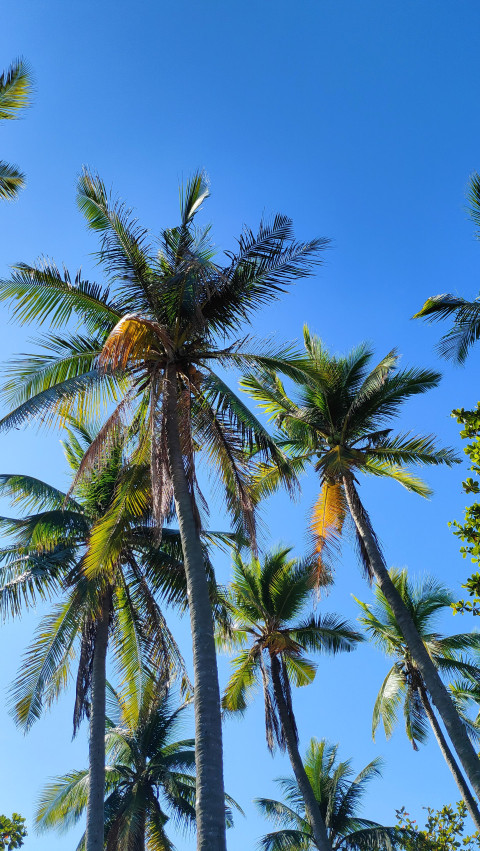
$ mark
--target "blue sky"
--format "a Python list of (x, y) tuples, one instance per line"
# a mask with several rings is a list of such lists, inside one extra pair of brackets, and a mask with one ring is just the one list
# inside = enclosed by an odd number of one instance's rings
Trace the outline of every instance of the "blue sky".
[[(429, 294), (450, 291), (475, 296), (479, 288), (480, 249), (464, 207), (469, 174), (480, 167), (480, 57), (478, 51), (480, 8), (476, 2), (361, 0), (305, 0), (299, 3), (242, 0), (164, 3), (19, 1), (2, 9), (0, 68), (22, 53), (31, 64), (37, 81), (34, 106), (21, 121), (0, 127), (1, 158), (18, 162), (28, 175), (28, 186), (17, 203), (0, 206), (0, 275), (7, 276), (9, 264), (46, 254), (93, 277), (95, 241), (85, 228), (74, 202), (76, 176), (84, 163), (98, 170), (153, 231), (177, 220), (178, 183), (198, 166), (208, 171), (212, 194), (202, 220), (212, 220), (218, 249), (230, 248), (245, 221), (254, 228), (262, 215), (282, 210), (293, 218), (298, 238), (331, 237), (323, 268), (257, 317), (252, 330), (262, 336), (274, 332), (281, 341), (299, 338), (305, 320), (337, 352), (369, 339), (380, 356), (397, 346), (405, 364), (433, 365), (445, 372), (440, 388), (406, 406), (400, 427), (437, 433), (445, 443), (461, 447), (451, 408), (476, 404), (479, 353), (475, 351), (462, 371), (439, 362), (433, 349), (439, 331), (409, 319)], [(379, 653), (366, 646), (349, 658), (320, 661), (316, 683), (294, 695), (303, 747), (313, 735), (340, 742), (342, 758), (352, 757), (358, 770), (376, 754), (385, 758), (384, 779), (372, 784), (364, 815), (391, 823), (400, 805), (421, 819), (423, 805), (438, 806), (458, 796), (433, 742), (414, 754), (400, 729), (390, 742), (370, 737), (371, 706), (387, 666)], [(462, 468), (427, 473), (436, 495), (429, 503), (377, 480), (361, 490), (390, 562), (418, 574), (433, 572), (457, 590), (468, 571), (446, 522), (461, 516), (466, 500), (461, 491)], [(33, 802), (44, 779), (86, 762), (85, 732), (71, 744), (72, 695), (65, 697), (24, 739), (6, 713), (4, 696), (39, 616), (32, 615), (0, 632), (0, 744), (5, 768), (0, 781), (0, 812), (20, 811), (30, 819)], [(285, 759), (267, 754), (260, 697), (241, 724), (230, 720), (225, 727), (226, 784), (248, 814), (228, 836), (231, 851), (252, 847), (267, 826), (256, 816), (250, 799), (274, 793), (273, 778), (289, 771)], [(60, 484), (66, 480), (58, 436), (29, 430), (1, 436), (1, 472), (26, 472)], [(306, 518), (318, 486), (313, 475), (305, 479), (302, 500), (295, 506), (279, 495), (266, 507), (265, 521), (272, 544), (282, 540), (304, 551)], [(367, 601), (370, 593), (346, 544), (335, 588), (321, 608), (356, 617), (351, 593)], [(1, 361), (26, 348), (27, 331), (8, 323), (7, 311), (2, 307)], [(73, 837), (37, 836), (30, 832), (25, 851), (73, 847)], [(453, 631), (472, 628), (472, 620), (446, 617), (444, 627)], [(176, 628), (186, 647), (189, 627), (184, 620)], [(228, 577), (228, 565), (221, 559), (217, 568), (222, 581)], [(228, 675), (228, 662), (220, 661), (222, 683)], [(178, 839), (179, 849), (191, 847), (192, 840)]]

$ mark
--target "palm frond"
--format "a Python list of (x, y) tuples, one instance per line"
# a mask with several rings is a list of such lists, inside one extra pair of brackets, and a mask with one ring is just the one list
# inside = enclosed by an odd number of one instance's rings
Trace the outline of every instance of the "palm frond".
[(18, 169), (15, 165), (0, 160), (0, 200), (11, 200), (16, 197), (19, 192), (25, 185), (26, 179), (25, 174)]

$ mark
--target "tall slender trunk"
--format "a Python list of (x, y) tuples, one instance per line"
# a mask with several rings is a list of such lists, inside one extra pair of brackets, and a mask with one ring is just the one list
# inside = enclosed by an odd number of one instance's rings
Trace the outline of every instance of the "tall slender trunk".
[(94, 653), (93, 657), (91, 691), (91, 703), (89, 749), (89, 788), (87, 810), (86, 843), (86, 851), (104, 851), (104, 807), (105, 785), (105, 725), (106, 703), (106, 661), (108, 642), (110, 607), (107, 599), (104, 599), (101, 614), (96, 624)]
[(436, 668), (427, 651), (409, 612), (390, 577), (377, 542), (366, 519), (363, 507), (351, 476), (345, 476), (343, 480), (349, 511), (365, 547), (370, 565), (380, 588), (392, 610), (398, 625), (405, 639), (413, 660), (444, 723), (449, 736), (465, 772), (476, 794), (480, 799), (480, 762), (448, 692), (440, 677)]
[(480, 811), (464, 777), (448, 745), (440, 725), (431, 705), (424, 687), (420, 684), (419, 692), (424, 709), (434, 733), (436, 739), (446, 763), (452, 774), (477, 830), (480, 830)]
[(280, 719), (290, 761), (305, 805), (306, 815), (311, 827), (315, 844), (320, 851), (332, 851), (332, 846), (328, 837), (326, 826), (302, 761), (298, 748), (297, 737), (290, 720), (288, 709), (283, 692), (280, 675), (280, 664), (276, 655), (272, 653), (270, 655), (272, 682)]
[(178, 401), (175, 369), (170, 367), (167, 374), (166, 405), (166, 425), (168, 457), (174, 492), (174, 498), (182, 544), (186, 576), (193, 649), (194, 681), (196, 792), (196, 811), (197, 851), (226, 851), (226, 834), (221, 713), (213, 619), (203, 549), (195, 518), (190, 491), (184, 465), (179, 434)]

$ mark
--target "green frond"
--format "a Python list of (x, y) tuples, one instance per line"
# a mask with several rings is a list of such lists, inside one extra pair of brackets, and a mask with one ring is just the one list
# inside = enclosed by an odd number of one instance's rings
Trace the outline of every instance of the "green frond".
[(249, 650), (245, 650), (232, 660), (233, 672), (226, 687), (222, 701), (222, 708), (228, 712), (238, 712), (243, 713), (247, 707), (252, 688), (258, 683), (259, 668), (259, 661), (258, 654), (254, 654)]
[[(24, 511), (52, 510), (63, 508), (65, 503), (65, 493), (42, 481), (31, 476), (20, 474), (0, 474), (0, 495), (9, 498), (13, 506), (18, 505)], [(71, 500), (68, 507), (81, 511), (80, 505)]]
[(310, 684), (315, 678), (317, 667), (315, 663), (307, 659), (291, 654), (285, 654), (285, 663), (289, 679), (297, 687), (302, 687)]
[(34, 641), (25, 655), (20, 672), (11, 690), (12, 713), (18, 725), (27, 730), (40, 717), (43, 707), (49, 705), (57, 696), (60, 690), (67, 685), (74, 646), (80, 627), (79, 611), (87, 602), (87, 589), (85, 584), (76, 586), (64, 602), (56, 606), (51, 613), (43, 618), (36, 632)]
[(58, 830), (62, 833), (66, 832), (80, 820), (86, 809), (88, 801), (88, 791), (89, 773), (86, 769), (81, 771), (73, 771), (61, 777), (56, 778), (48, 783), (40, 793), (35, 815), (35, 825), (38, 831), (42, 832), (53, 828)]
[(64, 328), (73, 316), (82, 321), (90, 332), (109, 331), (115, 325), (121, 315), (119, 306), (110, 299), (109, 289), (83, 279), (79, 270), (73, 278), (67, 269), (60, 270), (54, 262), (47, 258), (40, 258), (34, 266), (24, 263), (13, 265), (11, 277), (0, 281), (0, 301), (8, 301), (13, 303), (13, 318), (22, 324), (36, 323), (42, 325), (47, 319), (51, 328)]
[(14, 61), (7, 70), (0, 75), (0, 120), (10, 120), (20, 118), (19, 113), (29, 105), (32, 89), (32, 74), (29, 66), (24, 59), (20, 58)]
[(11, 200), (15, 198), (19, 192), (25, 185), (26, 179), (25, 174), (18, 169), (15, 165), (0, 160), (0, 200)]
[(414, 435), (407, 433), (394, 436), (388, 436), (380, 441), (368, 451), (368, 456), (395, 465), (408, 464), (431, 465), (437, 466), (443, 464), (450, 466), (461, 462), (456, 451), (450, 447), (442, 448), (437, 446), (435, 437), (431, 435)]
[(426, 498), (432, 495), (433, 491), (423, 480), (416, 476), (407, 469), (398, 464), (393, 464), (380, 460), (382, 459), (369, 457), (361, 469), (365, 472), (375, 476), (389, 478), (397, 482), (411, 492)]
[(405, 678), (398, 666), (394, 665), (389, 671), (382, 684), (374, 704), (372, 720), (372, 738), (375, 739), (375, 734), (380, 722), (382, 722), (387, 739), (390, 738), (398, 721), (398, 713), (406, 692)]

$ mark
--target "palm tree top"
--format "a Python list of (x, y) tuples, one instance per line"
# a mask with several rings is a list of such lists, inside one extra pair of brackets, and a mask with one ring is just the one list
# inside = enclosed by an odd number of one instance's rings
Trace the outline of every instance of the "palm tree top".
[[(188, 830), (195, 826), (195, 764), (194, 739), (177, 737), (184, 730), (187, 704), (176, 705), (164, 682), (149, 674), (141, 681), (140, 694), (130, 683), (118, 691), (107, 683), (107, 709), (105, 738), (107, 757), (105, 806), (106, 818), (105, 832), (107, 848), (129, 849), (142, 832), (143, 820), (151, 851), (164, 851), (174, 847), (165, 829), (170, 820), (178, 827)], [(71, 772), (50, 782), (41, 793), (35, 818), (37, 831), (55, 829), (63, 833), (79, 822), (86, 808), (88, 796), (88, 770)], [(226, 818), (229, 825), (233, 824), (232, 807), (243, 812), (233, 799), (226, 795)], [(85, 848), (83, 836), (77, 850)]]
[[(387, 656), (394, 660), (394, 664), (387, 674), (381, 687), (374, 706), (372, 729), (373, 736), (381, 720), (387, 737), (391, 735), (398, 719), (398, 711), (403, 700), (407, 735), (416, 750), (418, 743), (427, 740), (428, 727), (420, 691), (425, 687), (393, 612), (379, 586), (374, 589), (374, 601), (370, 605), (355, 598), (362, 612), (359, 620), (374, 644)], [(444, 635), (438, 631), (439, 616), (454, 603), (455, 597), (447, 587), (434, 577), (426, 576), (416, 581), (409, 577), (407, 568), (389, 570), (390, 577), (401, 597), (432, 660), (443, 678), (478, 678), (479, 669), (474, 659), (480, 649), (480, 632), (475, 631), (450, 635)], [(475, 732), (464, 713), (462, 718), (471, 732)]]
[[(356, 775), (353, 769), (351, 760), (339, 761), (338, 756), (338, 745), (334, 745), (323, 739), (311, 738), (304, 763), (307, 774), (326, 825), (332, 849), (343, 848), (358, 851), (369, 848), (383, 851), (390, 848), (396, 844), (395, 828), (385, 827), (360, 815), (361, 805), (369, 784), (375, 778), (381, 776), (382, 760), (375, 758)], [(305, 814), (305, 808), (297, 783), (293, 777), (283, 777), (276, 780), (283, 793), (283, 801), (261, 798), (254, 800), (261, 813), (280, 829), (261, 838), (259, 845), (265, 851), (307, 851), (314, 848), (311, 829)]]

